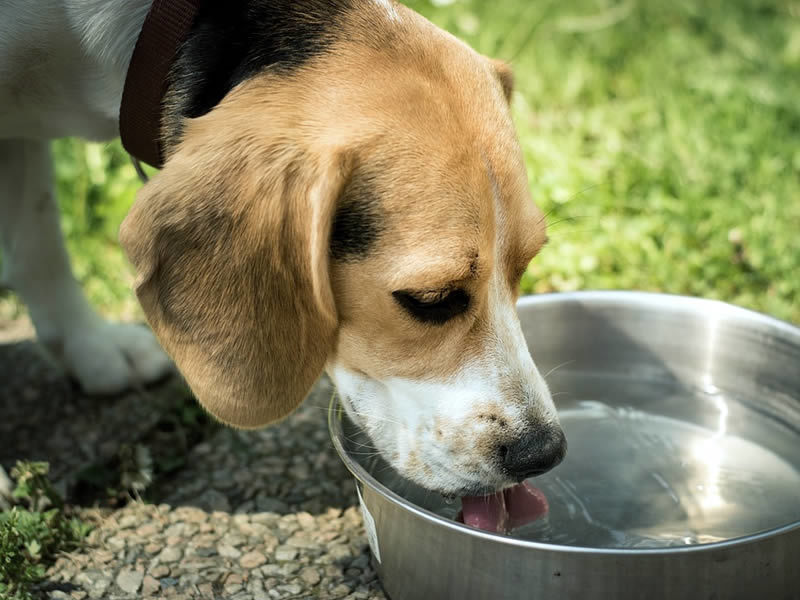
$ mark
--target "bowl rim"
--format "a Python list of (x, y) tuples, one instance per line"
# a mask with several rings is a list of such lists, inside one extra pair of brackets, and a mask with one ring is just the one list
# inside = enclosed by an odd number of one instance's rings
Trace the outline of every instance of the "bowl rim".
[(607, 290), (589, 290), (585, 291), (557, 292), (521, 296), (517, 303), (517, 308), (539, 305), (555, 304), (567, 301), (602, 303), (609, 304), (619, 302), (629, 305), (661, 306), (686, 309), (703, 307), (716, 318), (726, 317), (746, 319), (752, 322), (772, 327), (791, 338), (796, 338), (800, 343), (800, 324), (795, 324), (749, 309), (719, 300), (675, 294), (643, 291)]
[[(514, 538), (503, 534), (484, 531), (445, 518), (426, 509), (413, 504), (378, 481), (347, 453), (341, 441), (341, 428), (338, 417), (344, 412), (334, 390), (328, 409), (328, 425), (331, 438), (337, 453), (355, 479), (363, 485), (368, 486), (391, 503), (434, 526), (443, 527), (462, 535), (474, 536), (489, 542), (509, 545), (532, 550), (565, 554), (591, 554), (597, 556), (660, 556), (725, 550), (800, 531), (800, 519), (780, 526), (746, 535), (711, 543), (653, 548), (611, 548), (561, 545)], [(592, 291), (560, 292), (521, 296), (516, 307), (522, 307), (551, 304), (566, 301), (579, 301), (615, 303), (658, 305), (668, 302), (673, 310), (678, 303), (681, 308), (715, 307), (715, 316), (738, 317), (772, 327), (800, 343), (800, 327), (767, 315), (717, 300), (670, 294), (634, 291), (600, 290)]]

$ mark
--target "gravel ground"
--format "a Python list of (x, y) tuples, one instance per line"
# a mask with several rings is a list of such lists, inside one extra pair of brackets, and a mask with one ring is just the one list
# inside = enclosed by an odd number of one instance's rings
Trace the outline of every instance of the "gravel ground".
[[(38, 591), (40, 597), (57, 599), (208, 598), (247, 600), (292, 598), (385, 599), (372, 566), (352, 480), (336, 455), (328, 436), (325, 412), (332, 390), (329, 380), (322, 378), (302, 407), (283, 423), (260, 431), (243, 432), (211, 425), (202, 429), (202, 439), (186, 441), (180, 467), (156, 478), (147, 493), (153, 501), (76, 507), (80, 516), (96, 524), (84, 549), (58, 558)], [(0, 322), (0, 431), (0, 462), (7, 470), (18, 459), (49, 460), (54, 482), (75, 506), (80, 472), (110, 463), (125, 444), (146, 444), (158, 459), (160, 435), (173, 443), (163, 418), (184, 391), (176, 380), (115, 398), (84, 398), (27, 338), (30, 329)]]

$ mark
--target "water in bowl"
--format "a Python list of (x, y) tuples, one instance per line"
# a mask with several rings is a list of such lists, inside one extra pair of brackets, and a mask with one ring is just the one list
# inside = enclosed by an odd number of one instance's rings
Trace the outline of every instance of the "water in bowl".
[[(591, 389), (599, 390), (596, 379), (580, 387), (580, 378), (571, 377), (571, 399), (559, 399), (559, 414), (570, 446), (566, 459), (556, 470), (530, 481), (544, 492), (551, 506), (548, 516), (512, 532), (513, 537), (554, 544), (600, 548), (652, 548), (704, 544), (753, 534), (800, 521), (800, 432), (764, 408), (759, 399), (742, 400), (712, 387), (697, 390), (627, 381), (604, 381), (600, 400), (588, 400)], [(412, 502), (445, 517), (453, 518), (461, 507), (398, 477), (380, 458), (372, 456), (363, 465), (383, 483)]]

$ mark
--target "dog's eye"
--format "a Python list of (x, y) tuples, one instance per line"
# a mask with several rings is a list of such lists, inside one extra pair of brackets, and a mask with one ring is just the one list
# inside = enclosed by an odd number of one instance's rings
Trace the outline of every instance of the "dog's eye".
[(395, 291), (392, 295), (401, 306), (416, 319), (425, 323), (442, 324), (466, 311), (469, 306), (471, 296), (464, 290), (457, 289), (444, 292), (431, 294), (402, 291)]

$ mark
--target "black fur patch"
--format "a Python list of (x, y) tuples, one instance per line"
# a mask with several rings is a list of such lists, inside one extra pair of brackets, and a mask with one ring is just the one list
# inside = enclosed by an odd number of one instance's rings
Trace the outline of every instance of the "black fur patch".
[(350, 9), (356, 0), (206, 0), (201, 6), (192, 29), (177, 58), (170, 75), (169, 96), (172, 100), (165, 105), (168, 146), (174, 144), (180, 138), (180, 124), (183, 119), (202, 116), (215, 107), (233, 87), (265, 68), (288, 74), (327, 49), (335, 39), (341, 16)]
[(373, 247), (383, 230), (383, 220), (374, 183), (369, 177), (356, 173), (345, 188), (335, 214), (331, 232), (330, 250), (332, 258), (342, 261), (353, 261), (364, 257)]

